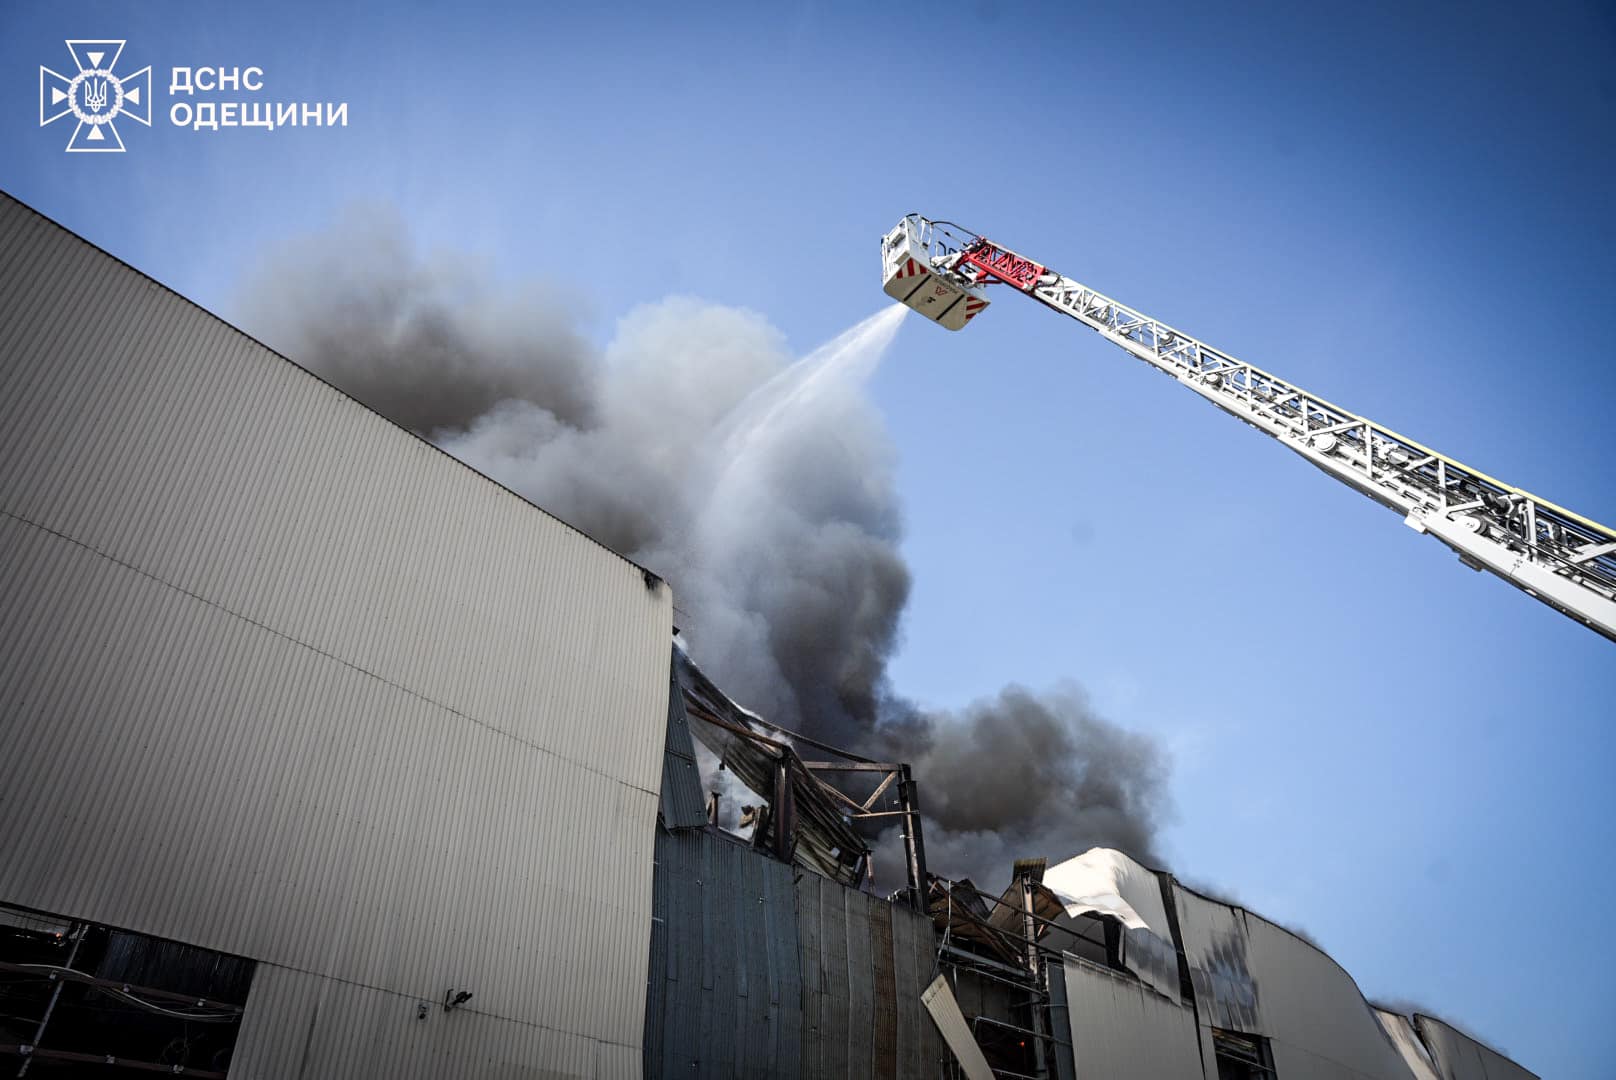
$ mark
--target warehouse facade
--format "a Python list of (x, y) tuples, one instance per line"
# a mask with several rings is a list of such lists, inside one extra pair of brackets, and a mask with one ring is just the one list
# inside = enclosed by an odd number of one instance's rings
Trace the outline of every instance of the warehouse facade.
[[(672, 602), (667, 585), (355, 402), (193, 305), (8, 198), (0, 201), (0, 462), (0, 814), (0, 901), (75, 925), (172, 942), (252, 962), (249, 997), (212, 1008), (241, 1009), (230, 1076), (638, 1076), (668, 681)], [(57, 998), (58, 1030), (90, 1005)], [(182, 1051), (134, 1043), (130, 1060)], [(447, 990), (474, 995), (446, 1013)]]
[[(675, 649), (669, 586), (14, 200), (0, 198), (0, 1060), (30, 1075), (273, 1077), (1044, 1076), (1314, 1076), (1512, 1080), (1530, 1073), (1440, 1021), (1371, 1008), (1345, 973), (1314, 946), (1243, 910), (1205, 898), (1120, 853), (1097, 851), (1052, 867), (1027, 859), (1000, 893), (928, 876), (909, 769), (822, 748), (804, 762), (796, 738), (733, 704)], [(726, 830), (698, 775), (698, 743), (759, 794), (747, 833)], [(861, 816), (903, 820), (908, 887), (875, 896)], [(871, 786), (837, 791), (839, 769)]]

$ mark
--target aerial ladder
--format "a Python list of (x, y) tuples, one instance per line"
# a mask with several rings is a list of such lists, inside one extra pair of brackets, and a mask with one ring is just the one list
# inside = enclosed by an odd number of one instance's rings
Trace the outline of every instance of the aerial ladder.
[(992, 241), (953, 224), (910, 214), (882, 239), (883, 283), (885, 293), (952, 331), (961, 329), (989, 306), (988, 286), (1006, 285), (1075, 320), (1229, 414), (1272, 437), (1332, 477), (1401, 515), (1408, 527), (1442, 541), (1472, 570), (1487, 570), (1558, 611), (1616, 642), (1616, 530), (1489, 476), (1223, 352)]

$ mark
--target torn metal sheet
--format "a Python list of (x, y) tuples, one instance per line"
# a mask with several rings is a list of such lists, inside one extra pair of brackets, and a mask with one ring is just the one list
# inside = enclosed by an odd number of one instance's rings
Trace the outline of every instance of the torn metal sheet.
[(968, 1080), (994, 1080), (994, 1074), (963, 1015), (944, 975), (939, 974), (922, 994), (921, 999), (945, 1041), (954, 1054)]
[(1415, 1080), (1446, 1080), (1437, 1070), (1429, 1052), (1418, 1036), (1409, 1017), (1374, 1005), (1373, 1013)]

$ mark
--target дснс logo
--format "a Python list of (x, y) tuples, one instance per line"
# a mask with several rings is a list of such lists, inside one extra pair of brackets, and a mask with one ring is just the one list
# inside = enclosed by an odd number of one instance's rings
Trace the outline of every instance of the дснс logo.
[(123, 152), (125, 148), (114, 121), (125, 116), (145, 126), (151, 126), (150, 65), (122, 78), (113, 72), (126, 40), (70, 40), (65, 43), (78, 71), (70, 77), (40, 65), (40, 123), (42, 127), (70, 114), (78, 121), (65, 149), (69, 152)]

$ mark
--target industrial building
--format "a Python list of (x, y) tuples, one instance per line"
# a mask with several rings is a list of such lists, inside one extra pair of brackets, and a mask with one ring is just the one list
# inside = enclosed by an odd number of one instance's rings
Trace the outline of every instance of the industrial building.
[[(0, 1066), (20, 1076), (381, 1077), (1310, 1077), (1495, 1080), (1532, 1074), (1439, 1020), (1371, 1007), (1347, 973), (1309, 942), (1242, 909), (1207, 898), (1120, 852), (1096, 849), (1060, 863), (1023, 859), (998, 892), (928, 875), (919, 813), (924, 777), (783, 731), (736, 705), (676, 647), (670, 585), (378, 415), (225, 323), (8, 197), (0, 196)], [(906, 887), (886, 896), (872, 891), (868, 827), (879, 817), (903, 824)], [(709, 753), (758, 796), (742, 831), (725, 829), (697, 765)]]

